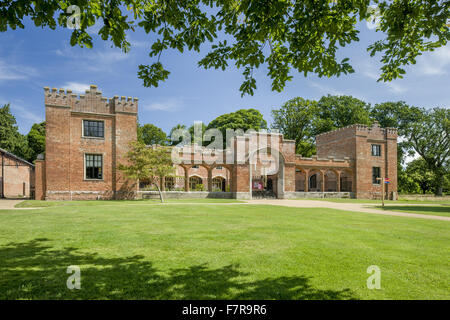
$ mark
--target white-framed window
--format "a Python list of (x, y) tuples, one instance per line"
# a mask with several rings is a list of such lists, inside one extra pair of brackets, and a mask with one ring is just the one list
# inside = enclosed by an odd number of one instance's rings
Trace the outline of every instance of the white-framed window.
[(372, 155), (373, 156), (381, 156), (381, 145), (376, 144), (372, 144), (371, 146), (372, 152), (371, 151)]
[(99, 154), (85, 154), (85, 179), (88, 180), (102, 180), (103, 178), (103, 155)]
[(83, 131), (83, 137), (104, 138), (104, 121), (100, 120), (83, 120), (82, 123), (83, 123), (82, 127)]

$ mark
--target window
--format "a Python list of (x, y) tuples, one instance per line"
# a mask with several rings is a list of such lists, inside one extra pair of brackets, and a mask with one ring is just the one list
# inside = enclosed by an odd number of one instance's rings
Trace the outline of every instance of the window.
[(94, 154), (86, 154), (85, 157), (85, 178), (88, 179), (96, 179), (100, 180), (103, 178), (102, 173), (102, 166), (103, 168), (102, 159), (102, 155)]
[(198, 169), (199, 167), (199, 165), (195, 165), (191, 167), (194, 169)]
[(203, 189), (202, 180), (201, 178), (196, 176), (193, 176), (189, 178), (189, 188), (191, 191)]
[(381, 156), (381, 145), (376, 145), (372, 144), (372, 156)]
[(175, 181), (174, 177), (165, 177), (165, 190), (173, 190), (175, 187)]
[(375, 184), (380, 184), (380, 180), (378, 178), (382, 177), (380, 175), (380, 167), (373, 167), (372, 170), (372, 183)]
[(224, 168), (221, 166), (217, 166), (216, 168), (217, 170), (221, 170)]
[(310, 181), (310, 185), (309, 188), (317, 188), (317, 178), (316, 174), (315, 174), (311, 176), (309, 180)]
[(104, 123), (103, 121), (83, 120), (83, 136), (86, 137), (95, 137), (104, 138)]

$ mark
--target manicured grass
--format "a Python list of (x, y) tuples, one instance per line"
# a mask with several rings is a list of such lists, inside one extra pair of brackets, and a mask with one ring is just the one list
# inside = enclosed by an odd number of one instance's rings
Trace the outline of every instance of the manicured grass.
[[(79, 201), (54, 201), (32, 200), (27, 200), (19, 203), (14, 207), (21, 208), (30, 208), (70, 206), (100, 206), (123, 205), (131, 205), (138, 204), (136, 205), (149, 204), (159, 204), (161, 203), (159, 199), (146, 199), (144, 200), (117, 200), (119, 201), (111, 200), (101, 200)], [(243, 201), (232, 199), (221, 199), (208, 198), (204, 199), (164, 199), (164, 203), (190, 203), (194, 204), (205, 203), (242, 203)]]
[[(92, 205), (96, 201), (31, 210), (0, 210), (0, 299), (246, 299), (449, 299), (450, 255), (450, 226), (448, 222), (360, 213), (318, 208), (297, 208), (255, 205), (149, 205), (146, 201), (108, 205)], [(369, 275), (365, 272), (370, 265), (377, 265), (381, 270), (381, 290), (369, 290), (365, 284)], [(81, 267), (81, 290), (67, 290), (67, 267), (72, 265)]]
[[(381, 205), (381, 200), (361, 199), (336, 198), (299, 198), (294, 200), (311, 200), (324, 201), (342, 203), (380, 203)], [(431, 200), (414, 200), (400, 199), (396, 201), (390, 200), (385, 200), (385, 203), (399, 204), (403, 203), (408, 204), (450, 204), (450, 199), (448, 200), (442, 200), (440, 199), (435, 201)]]
[(402, 212), (413, 213), (423, 214), (430, 215), (434, 215), (450, 217), (450, 206), (448, 205), (421, 206), (419, 205), (415, 206), (411, 205), (405, 206), (390, 206), (388, 205), (383, 208), (381, 206), (377, 207), (377, 208), (385, 210)]

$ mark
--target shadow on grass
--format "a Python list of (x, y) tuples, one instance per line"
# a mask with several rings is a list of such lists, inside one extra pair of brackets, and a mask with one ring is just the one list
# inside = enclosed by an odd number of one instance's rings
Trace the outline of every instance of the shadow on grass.
[[(195, 265), (184, 268), (174, 269), (164, 272), (155, 268), (152, 263), (144, 260), (142, 256), (134, 256), (123, 258), (103, 258), (95, 254), (77, 252), (77, 248), (52, 249), (48, 240), (43, 238), (21, 243), (10, 243), (0, 248), (0, 299), (358, 299), (349, 289), (339, 290), (321, 290), (311, 286), (309, 278), (302, 276), (271, 278), (255, 281), (246, 281), (245, 278), (248, 274), (241, 272), (238, 265), (230, 265), (215, 269), (208, 268), (205, 264)], [(67, 279), (70, 275), (65, 272), (70, 265), (79, 265), (81, 269), (81, 290), (69, 290), (66, 286)]]
[(429, 214), (433, 214), (437, 215), (448, 214), (450, 217), (450, 206), (419, 206), (421, 205), (414, 206), (410, 205), (406, 206), (392, 206), (386, 205), (388, 206), (384, 206), (384, 210), (408, 212), (413, 213)]

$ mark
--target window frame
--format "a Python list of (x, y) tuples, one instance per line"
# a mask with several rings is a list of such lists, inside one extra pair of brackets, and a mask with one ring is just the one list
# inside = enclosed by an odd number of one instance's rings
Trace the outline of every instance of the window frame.
[[(372, 156), (381, 157), (382, 152), (381, 151), (381, 145), (379, 144), (371, 144), (371, 154)], [(374, 154), (374, 150), (376, 150), (378, 151), (378, 155), (376, 151)], [(374, 149), (374, 147), (378, 147), (376, 148)]]
[[(377, 178), (381, 178), (381, 167), (372, 167), (372, 184), (376, 185), (380, 185), (381, 183), (381, 179), (377, 179)], [(376, 178), (375, 175), (375, 169), (378, 169), (378, 175)]]
[[(104, 181), (104, 155), (100, 153), (85, 153), (84, 156), (84, 180), (87, 181)], [(87, 175), (88, 171), (87, 160), (87, 156), (94, 156), (94, 158), (92, 160), (94, 163), (95, 161), (95, 156), (100, 156), (101, 158), (101, 168), (100, 166), (101, 172), (101, 178), (88, 178)]]
[[(82, 136), (83, 138), (94, 139), (105, 139), (105, 120), (84, 119), (83, 119), (82, 120)], [(102, 133), (103, 131), (103, 136), (93, 136), (85, 135), (85, 122), (95, 122), (100, 123), (100, 121), (103, 125), (103, 128)]]

